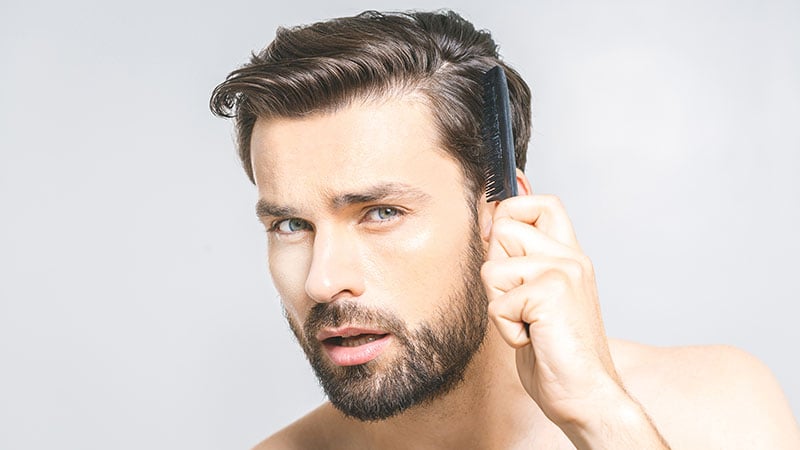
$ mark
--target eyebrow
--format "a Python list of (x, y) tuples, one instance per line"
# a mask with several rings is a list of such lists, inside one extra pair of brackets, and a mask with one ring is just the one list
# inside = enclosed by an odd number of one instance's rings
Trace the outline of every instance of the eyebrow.
[(294, 208), (286, 206), (280, 206), (269, 202), (263, 199), (259, 199), (256, 205), (256, 215), (259, 217), (282, 217), (295, 216), (299, 215), (299, 211)]
[[(368, 203), (393, 199), (409, 199), (419, 201), (425, 201), (430, 199), (430, 195), (419, 189), (403, 183), (388, 182), (375, 185), (358, 192), (352, 192), (335, 195), (330, 202), (332, 209), (341, 209), (356, 204)], [(264, 199), (259, 199), (256, 205), (256, 214), (260, 217), (270, 216), (275, 217), (283, 217), (296, 216), (300, 214), (299, 210), (293, 207), (274, 204)]]
[(334, 209), (340, 209), (355, 204), (368, 203), (390, 199), (410, 199), (422, 201), (429, 199), (430, 195), (412, 186), (402, 183), (384, 183), (369, 187), (361, 192), (349, 193), (344, 193), (333, 197), (331, 204)]

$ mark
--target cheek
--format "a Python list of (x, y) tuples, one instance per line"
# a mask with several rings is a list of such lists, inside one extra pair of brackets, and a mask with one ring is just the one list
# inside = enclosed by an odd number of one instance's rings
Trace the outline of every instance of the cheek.
[(433, 306), (446, 299), (453, 283), (462, 272), (462, 262), (468, 243), (470, 227), (464, 227), (462, 222), (449, 226), (439, 221), (429, 221), (423, 226), (410, 228), (401, 235), (375, 243), (371, 252), (379, 257), (375, 259), (370, 271), (372, 284), (388, 291), (391, 297), (397, 298), (397, 305), (401, 308), (421, 314), (428, 314)]
[(305, 284), (310, 264), (310, 252), (300, 248), (276, 250), (274, 245), (269, 245), (268, 254), (268, 266), (273, 283), (287, 312), (298, 321), (300, 317), (300, 312), (304, 310), (305, 304), (309, 302), (305, 293)]

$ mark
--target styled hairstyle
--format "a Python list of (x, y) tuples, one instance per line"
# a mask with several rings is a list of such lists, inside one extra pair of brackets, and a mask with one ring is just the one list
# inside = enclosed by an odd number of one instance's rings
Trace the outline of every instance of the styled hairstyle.
[(254, 182), (250, 143), (254, 125), (258, 118), (296, 118), (318, 113), (332, 112), (355, 101), (415, 92), (422, 94), (432, 112), (440, 138), (440, 145), (460, 163), (470, 189), (476, 192), (483, 188), (487, 154), (481, 138), (482, 89), (481, 78), (484, 72), (496, 65), (503, 66), (508, 80), (517, 167), (524, 170), (530, 131), (530, 90), (517, 72), (500, 60), (495, 42), (488, 31), (479, 30), (453, 11), (393, 13), (367, 11), (358, 15), (290, 28), (278, 28), (275, 39), (261, 52), (253, 53), (249, 63), (234, 71), (213, 92), (209, 105), (215, 115), (234, 119), (239, 156), (250, 180)]

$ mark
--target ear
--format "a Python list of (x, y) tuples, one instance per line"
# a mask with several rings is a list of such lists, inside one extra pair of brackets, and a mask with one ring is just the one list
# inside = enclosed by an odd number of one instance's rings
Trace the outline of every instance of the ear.
[(486, 202), (486, 195), (485, 193), (477, 199), (478, 224), (480, 228), (480, 235), (485, 244), (488, 243), (489, 235), (491, 228), (493, 219), (493, 215), (499, 203), (498, 201), (490, 202)]
[[(484, 193), (477, 201), (479, 202), (477, 206), (478, 216), (478, 222), (483, 240), (488, 242), (488, 238), (492, 224), (493, 216), (499, 202), (486, 202), (486, 196)], [(529, 195), (534, 194), (530, 183), (526, 176), (520, 169), (516, 169), (516, 180), (518, 188), (518, 195)]]
[(526, 175), (518, 167), (516, 170), (516, 178), (518, 189), (518, 195), (532, 195), (533, 193), (532, 187)]

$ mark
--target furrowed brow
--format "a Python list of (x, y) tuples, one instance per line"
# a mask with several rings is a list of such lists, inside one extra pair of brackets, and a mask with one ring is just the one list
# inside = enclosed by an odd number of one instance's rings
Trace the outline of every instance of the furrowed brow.
[(279, 206), (260, 198), (256, 205), (256, 213), (258, 217), (280, 217), (297, 216), (299, 212), (294, 208), (286, 206)]
[(334, 209), (340, 209), (350, 205), (376, 202), (391, 199), (403, 199), (426, 200), (430, 198), (428, 194), (414, 187), (401, 183), (386, 183), (370, 187), (361, 192), (346, 193), (337, 195), (332, 199), (331, 203)]
[[(376, 202), (397, 199), (408, 199), (420, 201), (424, 201), (430, 199), (430, 195), (416, 188), (406, 184), (400, 183), (385, 183), (370, 187), (360, 192), (345, 193), (334, 196), (331, 200), (332, 209), (341, 209), (350, 205)], [(257, 203), (255, 209), (258, 217), (286, 217), (299, 216), (300, 213), (298, 209), (288, 206), (283, 206), (275, 204), (261, 198)]]

